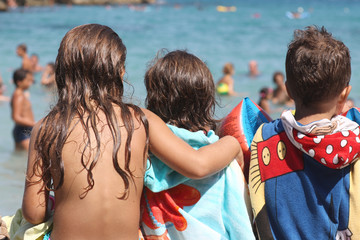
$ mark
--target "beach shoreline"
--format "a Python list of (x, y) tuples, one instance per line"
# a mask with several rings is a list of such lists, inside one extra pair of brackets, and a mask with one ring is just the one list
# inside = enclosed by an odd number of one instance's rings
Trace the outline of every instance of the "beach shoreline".
[(0, 12), (3, 11), (7, 11), (12, 9), (16, 9), (18, 7), (22, 7), (27, 6), (25, 7), (40, 6), (52, 6), (56, 4), (59, 5), (130, 5), (149, 4), (153, 4), (157, 1), (155, 0), (0, 0)]

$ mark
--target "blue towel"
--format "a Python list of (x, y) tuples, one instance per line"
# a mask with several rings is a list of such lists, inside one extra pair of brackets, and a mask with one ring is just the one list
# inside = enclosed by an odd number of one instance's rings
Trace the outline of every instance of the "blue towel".
[[(235, 160), (227, 167), (221, 171), (209, 177), (199, 180), (193, 180), (183, 176), (170, 168), (154, 156), (151, 155), (151, 162), (145, 175), (145, 183), (144, 192), (142, 200), (142, 227), (145, 239), (149, 239), (154, 236), (157, 239), (182, 239), (186, 240), (197, 239), (220, 239), (254, 239), (248, 211), (249, 197), (243, 174), (238, 164)], [(195, 149), (205, 146), (218, 140), (218, 136), (213, 131), (209, 131), (206, 136), (203, 131), (194, 132), (168, 125), (173, 132), (188, 143)]]

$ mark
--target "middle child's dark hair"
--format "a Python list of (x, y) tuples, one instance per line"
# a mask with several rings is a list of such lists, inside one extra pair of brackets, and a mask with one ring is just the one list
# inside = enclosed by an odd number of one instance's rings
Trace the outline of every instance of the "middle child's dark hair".
[(195, 56), (183, 50), (179, 50), (168, 52), (164, 57), (159, 57), (166, 50), (162, 50), (154, 60), (152, 65), (148, 69), (145, 75), (145, 84), (147, 91), (147, 96), (145, 102), (147, 108), (156, 114), (164, 121), (170, 124), (193, 131), (205, 130), (205, 126), (215, 130), (217, 121), (213, 117), (216, 103), (215, 96), (215, 90), (214, 81), (211, 73), (205, 63)]

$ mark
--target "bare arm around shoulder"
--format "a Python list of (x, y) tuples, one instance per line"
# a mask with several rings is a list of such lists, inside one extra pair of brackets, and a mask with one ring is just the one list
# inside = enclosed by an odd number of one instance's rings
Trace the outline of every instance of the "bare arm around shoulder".
[(226, 136), (214, 143), (203, 147), (198, 150), (195, 150), (184, 141), (176, 136), (157, 115), (148, 110), (144, 109), (143, 110), (148, 118), (149, 125), (150, 151), (170, 167), (185, 176), (190, 178), (197, 179), (203, 178), (221, 170), (229, 164), (233, 160), (234, 160), (241, 150), (239, 143), (233, 136)]
[(43, 181), (39, 175), (43, 173), (41, 169), (36, 169), (36, 174), (33, 174), (34, 170), (34, 166), (36, 153), (35, 154), (34, 146), (35, 138), (38, 132), (39, 122), (35, 126), (32, 132), (30, 143), (29, 154), (28, 159), (26, 176), (25, 187), (22, 205), (22, 212), (25, 219), (29, 222), (33, 224), (38, 224), (46, 221), (49, 216), (49, 212), (48, 203), (49, 192), (44, 189), (43, 185)]

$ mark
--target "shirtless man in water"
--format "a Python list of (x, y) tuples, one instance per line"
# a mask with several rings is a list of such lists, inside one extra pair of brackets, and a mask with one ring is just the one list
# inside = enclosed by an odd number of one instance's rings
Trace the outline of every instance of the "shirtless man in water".
[(33, 73), (34, 69), (33, 61), (30, 58), (27, 53), (27, 46), (25, 44), (21, 44), (17, 46), (16, 51), (17, 55), (22, 58), (22, 64), (21, 68), (30, 72), (31, 73)]

